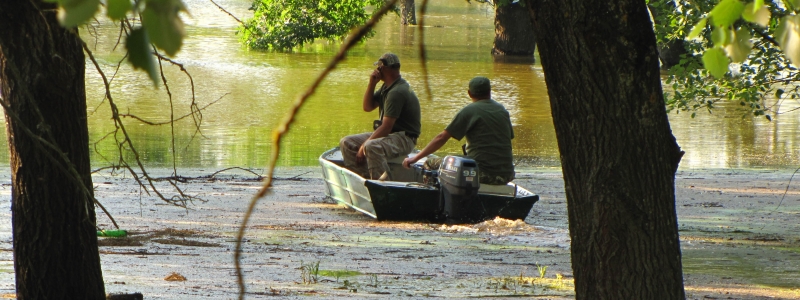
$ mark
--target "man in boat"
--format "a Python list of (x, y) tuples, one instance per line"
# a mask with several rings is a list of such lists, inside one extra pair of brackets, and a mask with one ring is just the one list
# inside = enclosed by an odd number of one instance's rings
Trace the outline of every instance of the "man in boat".
[[(489, 79), (485, 77), (479, 76), (471, 79), (467, 92), (472, 102), (458, 112), (449, 125), (418, 153), (414, 157), (405, 159), (402, 165), (406, 168), (439, 149), (451, 138), (460, 140), (466, 136), (467, 142), (465, 150), (467, 156), (475, 160), (480, 172), (479, 182), (483, 184), (506, 184), (514, 179), (514, 171), (511, 140), (515, 137), (508, 112), (503, 105), (491, 99), (491, 85)], [(432, 170), (439, 169), (443, 158), (428, 158), (423, 167)]]
[[(413, 150), (421, 130), (421, 117), (419, 101), (413, 90), (400, 74), (400, 62), (398, 56), (392, 53), (385, 53), (373, 64), (377, 67), (370, 76), (368, 86), (364, 95), (362, 105), (364, 111), (371, 112), (378, 108), (380, 112), (380, 119), (375, 121), (373, 125), (375, 131), (347, 136), (341, 139), (340, 144), (345, 166), (368, 179), (391, 179), (391, 172), (387, 161), (399, 157), (404, 157)], [(382, 86), (376, 91), (376, 86), (379, 81), (383, 81)]]

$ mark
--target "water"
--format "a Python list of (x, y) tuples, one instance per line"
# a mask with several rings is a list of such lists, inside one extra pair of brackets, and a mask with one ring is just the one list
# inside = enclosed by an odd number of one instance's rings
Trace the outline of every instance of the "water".
[[(362, 113), (360, 102), (374, 61), (386, 51), (398, 53), (402, 63), (402, 73), (420, 97), (424, 117), (420, 148), (446, 126), (455, 112), (469, 102), (466, 92), (467, 81), (478, 74), (492, 78), (494, 97), (510, 111), (516, 135), (514, 146), (517, 163), (522, 167), (559, 166), (559, 158), (542, 69), (539, 64), (512, 62), (495, 62), (490, 54), (494, 33), (492, 8), (485, 5), (458, 0), (432, 2), (426, 21), (426, 44), (432, 96), (425, 93), (419, 57), (416, 27), (402, 27), (395, 15), (385, 16), (373, 38), (351, 50), (347, 58), (325, 81), (302, 109), (282, 145), (279, 165), (316, 165), (319, 154), (336, 145), (342, 136), (370, 130), (377, 113)], [(188, 36), (180, 53), (172, 59), (183, 64), (195, 83), (195, 101), (199, 107), (218, 101), (202, 111), (202, 123), (197, 132), (192, 117), (176, 122), (174, 156), (169, 125), (150, 126), (129, 117), (123, 120), (142, 159), (151, 167), (172, 167), (173, 159), (178, 167), (224, 168), (233, 167), (261, 168), (267, 165), (272, 148), (272, 130), (287, 114), (291, 104), (324, 68), (338, 48), (336, 43), (322, 41), (291, 53), (271, 53), (245, 50), (241, 47), (235, 34), (238, 23), (207, 0), (186, 0), (191, 16), (184, 15)], [(798, 166), (798, 113), (777, 116), (773, 122), (741, 116), (733, 107), (722, 106), (711, 115), (701, 111), (693, 120), (687, 113), (669, 115), (673, 131), (685, 154), (680, 168), (769, 167), (774, 168)], [(164, 86), (155, 89), (142, 72), (132, 72), (124, 62), (111, 85), (114, 100), (122, 112), (154, 122), (167, 122), (170, 118), (170, 103)], [(93, 166), (99, 168), (117, 161), (118, 145), (110, 134), (114, 129), (100, 77), (87, 59), (87, 97)], [(110, 78), (123, 54), (121, 45), (113, 52), (118, 31), (112, 24), (101, 23), (81, 32)], [(172, 97), (175, 118), (189, 113), (192, 99), (188, 77), (174, 67), (164, 65)], [(240, 19), (248, 17), (249, 0), (215, 0)], [(459, 153), (461, 143), (451, 140), (440, 153)], [(796, 107), (797, 103), (784, 103), (784, 111)], [(128, 159), (132, 158), (130, 151), (124, 150)]]

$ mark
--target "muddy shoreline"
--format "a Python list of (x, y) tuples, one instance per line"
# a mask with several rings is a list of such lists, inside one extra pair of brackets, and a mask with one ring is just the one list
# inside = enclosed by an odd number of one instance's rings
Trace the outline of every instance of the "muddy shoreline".
[[(366, 298), (408, 296), (415, 297), (534, 297), (552, 299), (573, 299), (567, 219), (562, 177), (559, 169), (522, 170), (515, 181), (542, 197), (524, 221), (494, 220), (471, 226), (456, 226), (403, 222), (380, 222), (326, 200), (318, 167), (279, 168), (273, 192), (260, 201), (248, 227), (241, 260), (249, 298), (282, 297), (347, 297)], [(800, 186), (800, 182), (789, 183), (793, 170), (679, 170), (676, 180), (676, 207), (678, 212), (687, 296), (691, 299), (800, 299)], [(98, 174), (93, 178), (97, 195), (122, 228), (132, 233), (125, 239), (101, 238), (101, 257), (107, 293), (140, 292), (148, 299), (235, 299), (238, 291), (233, 262), (234, 236), (249, 201), (260, 186), (253, 173), (233, 169), (209, 178), (191, 179), (179, 186), (198, 199), (185, 208), (175, 207), (143, 192), (130, 177)], [(14, 294), (9, 201), (4, 201), (0, 282), (0, 295)], [(213, 174), (216, 169), (181, 170), (181, 175), (190, 178)], [(99, 227), (112, 228), (110, 220), (98, 209)], [(5, 183), (1, 191), (8, 200), (11, 188)]]

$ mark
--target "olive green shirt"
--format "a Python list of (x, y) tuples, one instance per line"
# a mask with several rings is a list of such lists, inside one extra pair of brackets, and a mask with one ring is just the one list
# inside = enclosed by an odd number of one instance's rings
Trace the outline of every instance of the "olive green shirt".
[(445, 129), (453, 138), (460, 140), (466, 136), (467, 142), (466, 151), (468, 156), (476, 161), (481, 173), (504, 176), (513, 175), (514, 171), (511, 141), (514, 135), (509, 113), (503, 105), (491, 99), (486, 99), (473, 102), (460, 110)]
[(410, 86), (403, 78), (399, 78), (388, 87), (384, 85), (373, 94), (373, 100), (379, 103), (381, 114), (381, 120), (384, 116), (388, 117), (397, 118), (391, 132), (405, 131), (407, 135), (419, 136), (421, 129), (421, 117), (419, 100)]

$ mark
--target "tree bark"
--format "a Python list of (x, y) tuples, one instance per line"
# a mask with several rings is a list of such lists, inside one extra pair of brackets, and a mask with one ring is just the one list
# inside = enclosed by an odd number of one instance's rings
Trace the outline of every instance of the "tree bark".
[(415, 12), (415, 0), (402, 0), (398, 2), (401, 19), (401, 25), (415, 25), (417, 24)]
[(675, 173), (683, 153), (671, 132), (664, 103), (659, 71), (655, 37), (644, 0), (598, 1), (600, 0), (527, 1), (547, 85), (561, 159), (567, 200), (571, 246), (571, 255), (577, 299), (685, 299), (675, 203)]
[(496, 5), (495, 23), (495, 37), (492, 54), (497, 55), (530, 56), (534, 54), (536, 46), (536, 40), (528, 13), (527, 9), (519, 3), (509, 3), (502, 5)]
[(12, 215), (14, 264), (18, 299), (104, 299), (105, 295), (98, 251), (90, 169), (84, 75), (85, 65), (82, 43), (75, 29), (66, 30), (56, 21), (56, 5), (38, 0), (0, 0), (0, 72), (3, 100), (10, 108), (5, 111), (12, 177)]

